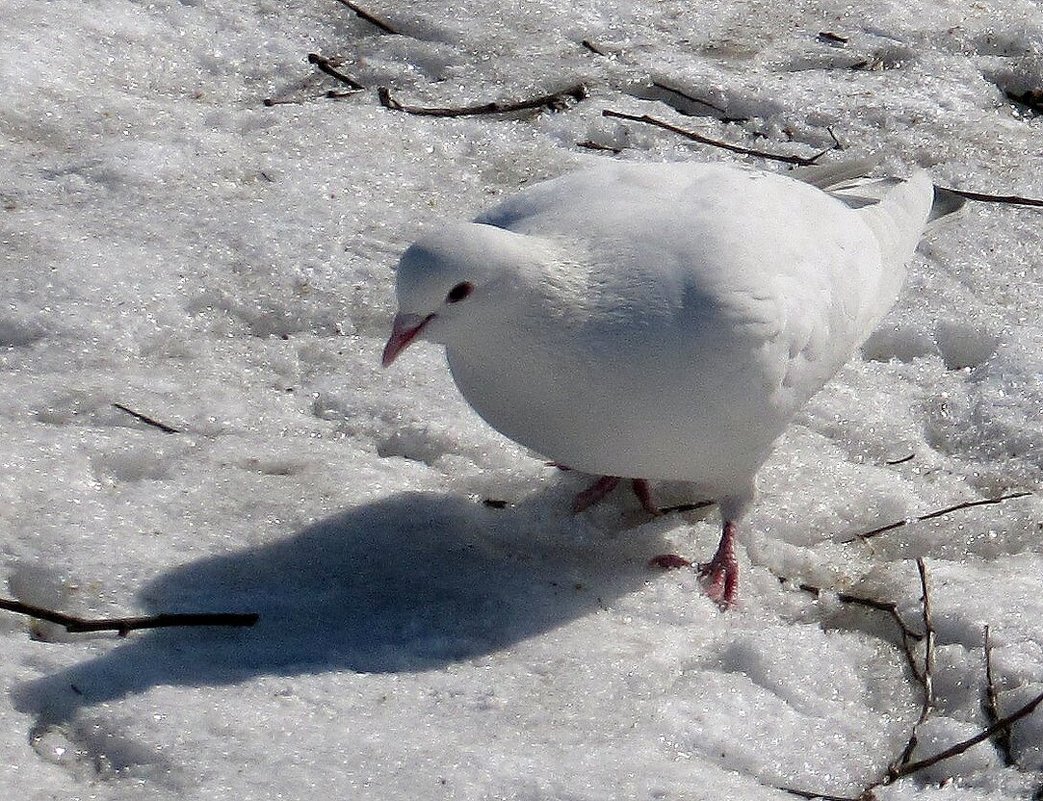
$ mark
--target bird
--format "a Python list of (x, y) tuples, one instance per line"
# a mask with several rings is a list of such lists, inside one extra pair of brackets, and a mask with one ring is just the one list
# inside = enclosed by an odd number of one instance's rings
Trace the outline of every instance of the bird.
[[(711, 559), (697, 566), (706, 593), (723, 608), (733, 606), (738, 595), (737, 531), (756, 498), (756, 474), (799, 409), (848, 361), (897, 299), (909, 263), (928, 224), (957, 211), (963, 201), (935, 187), (927, 171), (917, 170), (906, 179), (853, 179), (863, 165), (812, 168), (802, 177), (730, 162), (611, 162), (568, 173), (524, 188), (468, 222), (441, 222), (404, 250), (395, 273), (396, 312), (381, 360), (387, 368), (417, 339), (444, 345), (451, 376), (465, 399), (493, 429), (553, 462), (598, 478), (575, 498), (573, 512), (581, 511), (628, 478), (645, 509), (656, 513), (649, 481), (681, 481), (716, 502), (723, 522), (720, 543)], [(667, 568), (692, 563), (666, 554), (652, 561)]]

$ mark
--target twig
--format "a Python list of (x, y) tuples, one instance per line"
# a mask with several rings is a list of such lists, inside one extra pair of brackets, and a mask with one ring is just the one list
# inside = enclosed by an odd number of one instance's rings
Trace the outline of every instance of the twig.
[(998, 732), (1004, 730), (1009, 730), (1012, 724), (1032, 713), (1043, 701), (1043, 693), (1040, 693), (1027, 703), (1014, 712), (1000, 719), (979, 733), (929, 757), (902, 766), (893, 777), (892, 781), (912, 774), (945, 760), (963, 753), (974, 746), (991, 738)]
[(920, 522), (936, 518), (953, 512), (985, 505), (994, 505), (1009, 500), (1029, 496), (1034, 493), (1023, 491), (986, 499), (964, 502), (919, 516), (914, 518), (897, 521), (841, 541), (841, 544), (849, 544), (856, 541), (863, 541), (887, 532), (907, 525), (912, 522)]
[(113, 407), (133, 417), (143, 423), (158, 429), (167, 434), (180, 433), (180, 430), (131, 409), (119, 403), (112, 403)]
[(885, 465), (893, 466), (905, 463), (910, 461), (915, 458), (915, 453), (911, 453), (904, 457), (892, 460), (885, 461)]
[[(985, 625), (984, 630), (984, 661), (986, 684), (982, 702), (983, 710), (990, 725), (994, 725), (1000, 718), (999, 713), (997, 691), (994, 674), (992, 657), (993, 649), (990, 632), (990, 625)], [(995, 744), (1003, 759), (1005, 766), (1010, 767), (1016, 764), (1012, 751), (1011, 732), (1008, 728), (997, 732), (994, 738)]]
[(330, 90), (327, 91), (324, 96), (326, 99), (337, 100), (356, 96), (361, 90), (353, 89), (349, 89), (344, 91)]
[(508, 114), (528, 110), (548, 109), (554, 111), (564, 110), (572, 102), (584, 100), (588, 95), (587, 87), (583, 84), (576, 84), (563, 90), (520, 101), (503, 103), (495, 101), (486, 103), (454, 108), (423, 107), (404, 104), (393, 97), (387, 87), (378, 88), (378, 97), (381, 105), (390, 110), (399, 111), (415, 115), (445, 117), (460, 117), (464, 116)]
[(886, 65), (884, 59), (877, 54), (870, 59), (863, 59), (849, 66), (850, 70), (857, 71), (863, 70), (868, 71), (878, 71), (886, 69)]
[(921, 684), (923, 696), (920, 713), (904, 749), (888, 768), (887, 775), (894, 776), (900, 768), (909, 763), (918, 741), (917, 730), (933, 712), (935, 699), (934, 695), (933, 678), (935, 659), (935, 634), (932, 618), (932, 610), (926, 568), (923, 558), (918, 558), (916, 562), (922, 591), (921, 604), (925, 646), (923, 669), (918, 675)]
[(585, 140), (577, 143), (577, 146), (587, 149), (593, 150), (610, 152), (617, 155), (622, 152), (622, 148), (616, 146), (606, 145), (590, 140)]
[(819, 40), (831, 44), (843, 45), (849, 43), (849, 37), (843, 36), (830, 31), (820, 31), (817, 35)]
[[(862, 607), (888, 614), (895, 623), (901, 635), (903, 652), (909, 667), (917, 682), (923, 685), (923, 677), (916, 660), (914, 648), (916, 643), (923, 639), (923, 636), (909, 627), (901, 616), (896, 603), (857, 596), (842, 592), (836, 592), (835, 596), (839, 602)], [(801, 583), (796, 586), (802, 591), (820, 597), (826, 591), (821, 588), (805, 583)], [(788, 582), (785, 578), (776, 576), (783, 582)]]
[(784, 786), (777, 786), (776, 789), (786, 792), (792, 795), (806, 799), (810, 801), (814, 799), (821, 799), (824, 801), (867, 801), (866, 796), (854, 797), (833, 795), (825, 793), (810, 791)]
[(884, 779), (868, 787), (855, 799), (847, 799), (843, 797), (792, 789), (784, 787), (777, 788), (805, 798), (822, 798), (834, 801), (860, 801), (874, 797), (873, 790), (878, 787), (892, 784), (899, 779), (906, 777), (965, 752), (976, 745), (993, 737), (1000, 731), (1009, 730), (1015, 722), (1031, 714), (1043, 701), (1042, 692), (1014, 712), (1000, 719), (979, 733), (933, 755), (917, 761), (907, 763), (890, 772)]
[(303, 100), (298, 98), (283, 97), (279, 98), (265, 98), (262, 102), (264, 106), (269, 107), (280, 105), (295, 105), (303, 103)]
[[(658, 81), (652, 81), (653, 86), (660, 89), (677, 95), (691, 102), (705, 106), (722, 115), (727, 114), (725, 109), (710, 102), (694, 96), (676, 88)], [(728, 118), (721, 121), (730, 122), (739, 122), (746, 120), (743, 118)]]
[(663, 514), (678, 513), (683, 513), (700, 509), (712, 506), (717, 502), (713, 500), (701, 500), (701, 501), (686, 503), (666, 507), (662, 507), (658, 510)]
[(387, 22), (383, 19), (362, 8), (357, 4), (348, 0), (336, 0), (349, 9), (361, 18), (386, 33), (394, 35), (400, 35), (400, 33)]
[(1004, 204), (1030, 206), (1031, 207), (1043, 207), (1043, 199), (1028, 198), (1019, 196), (1009, 195), (997, 195), (964, 190), (955, 189), (946, 187), (938, 187), (941, 189), (975, 201)]
[(348, 86), (354, 90), (364, 90), (366, 87), (355, 79), (336, 69), (333, 62), (329, 59), (315, 53), (309, 53), (307, 57), (308, 62), (316, 66), (319, 70), (341, 82)]
[(86, 619), (5, 598), (0, 598), (0, 608), (9, 611), (64, 626), (67, 632), (74, 633), (105, 631), (117, 631), (121, 637), (134, 630), (168, 627), (191, 626), (223, 626), (244, 627), (253, 626), (260, 617), (255, 613), (168, 613), (144, 617)]
[[(916, 729), (932, 713), (934, 704), (933, 677), (935, 654), (935, 638), (928, 578), (924, 561), (918, 558), (917, 565), (922, 591), (921, 604), (926, 643), (922, 674), (913, 663), (913, 671), (924, 690), (924, 699), (918, 721), (906, 746), (880, 779), (867, 786), (857, 797), (848, 797), (784, 787), (776, 788), (805, 799), (822, 798), (828, 801), (865, 801), (876, 798), (875, 790), (892, 784), (901, 779), (965, 752), (976, 745), (995, 737), (1010, 765), (1015, 764), (1012, 755), (1008, 757), (1013, 724), (1034, 712), (1043, 702), (1043, 693), (1038, 694), (1025, 704), (1005, 717), (999, 718), (995, 699), (995, 687), (991, 666), (991, 643), (988, 626), (985, 630), (985, 665), (989, 695), (985, 700), (991, 724), (979, 733), (930, 756), (914, 761), (909, 760), (916, 743)], [(889, 612), (898, 623), (904, 637), (919, 638), (911, 634), (898, 612), (895, 604), (838, 594), (839, 600)], [(801, 583), (800, 589), (817, 594), (822, 592), (819, 588)], [(1032, 798), (1043, 801), (1043, 785)], [(912, 660), (911, 649), (907, 649), (907, 658)]]
[(580, 43), (583, 47), (597, 55), (606, 56), (609, 54), (590, 40), (584, 39)]
[(734, 145), (709, 138), (648, 115), (633, 115), (608, 109), (601, 111), (604, 117), (620, 119), (649, 124), (682, 136), (697, 142), (740, 154), (753, 156), (801, 166), (809, 166), (816, 163), (820, 158), (834, 148), (828, 148), (810, 158), (792, 155), (780, 155)]

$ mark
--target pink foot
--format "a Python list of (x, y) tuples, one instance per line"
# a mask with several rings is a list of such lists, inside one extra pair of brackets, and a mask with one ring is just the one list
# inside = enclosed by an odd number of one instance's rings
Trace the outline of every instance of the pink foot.
[(739, 567), (734, 552), (734, 544), (736, 525), (730, 521), (726, 521), (717, 551), (709, 562), (698, 565), (698, 573), (703, 580), (706, 594), (715, 601), (722, 610), (733, 606), (737, 595), (738, 587)]
[(572, 505), (572, 512), (576, 515), (602, 500), (615, 489), (621, 479), (613, 476), (602, 476), (589, 487), (576, 495)]
[[(572, 513), (580, 513), (602, 500), (618, 486), (622, 478), (613, 476), (601, 476), (589, 487), (576, 495), (572, 507)], [(662, 513), (655, 505), (652, 499), (649, 483), (646, 479), (631, 479), (631, 486), (643, 509), (653, 516), (658, 516)], [(558, 465), (559, 469), (567, 469)]]

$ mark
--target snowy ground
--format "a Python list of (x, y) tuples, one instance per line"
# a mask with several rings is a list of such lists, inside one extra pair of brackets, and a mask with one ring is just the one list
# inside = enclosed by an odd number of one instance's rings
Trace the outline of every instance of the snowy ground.
[[(761, 498), (744, 535), (742, 606), (720, 614), (688, 573), (652, 574), (643, 563), (665, 549), (706, 557), (718, 537), (716, 517), (643, 519), (624, 495), (584, 517), (565, 514), (580, 477), (556, 472), (482, 425), (456, 393), (436, 347), (415, 346), (388, 372), (376, 366), (393, 308), (391, 268), (420, 226), (470, 216), (519, 185), (602, 160), (707, 160), (731, 157), (646, 125), (603, 118), (602, 109), (652, 115), (736, 144), (808, 156), (839, 140), (847, 149), (828, 158), (874, 155), (892, 172), (928, 165), (942, 184), (989, 192), (1042, 196), (1041, 119), (1008, 97), (1042, 87), (1043, 13), (1034, 1), (808, 2), (374, 2), (402, 35), (387, 35), (333, 1), (5, 0), (0, 4), (0, 237), (4, 280), (0, 308), (0, 531), (6, 596), (92, 616), (203, 610), (260, 612), (253, 630), (199, 629), (71, 637), (1, 612), (0, 797), (26, 799), (785, 799), (781, 785), (852, 796), (873, 781), (907, 742), (921, 703), (888, 617), (803, 593), (777, 576), (895, 602), (912, 624), (920, 620), (917, 556), (926, 559), (935, 610), (937, 711), (920, 730), (920, 757), (982, 730), (983, 625), (990, 624), (1001, 714), (1043, 692), (1043, 503), (1035, 495), (908, 525), (862, 544), (841, 542), (860, 532), (957, 503), (1040, 487), (1043, 467), (1043, 231), (1037, 211), (974, 204), (962, 221), (925, 241), (900, 304), (863, 351), (803, 413), (761, 475)], [(1015, 726), (1011, 768), (991, 742), (876, 792), (884, 799), (1028, 798), (1043, 784), (1043, 709)], [(583, 80), (592, 96), (565, 112), (520, 118), (422, 118), (381, 108), (374, 88), (388, 85), (403, 102), (445, 106), (529, 97)], [(310, 52), (333, 58), (370, 90), (337, 101), (323, 96), (340, 85), (305, 61)], [(180, 429), (167, 435), (114, 408), (118, 402)]]

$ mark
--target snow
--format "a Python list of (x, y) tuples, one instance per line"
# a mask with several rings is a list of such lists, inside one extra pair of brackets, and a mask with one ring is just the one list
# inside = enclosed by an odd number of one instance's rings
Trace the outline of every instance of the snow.
[[(718, 537), (712, 514), (643, 519), (623, 493), (589, 514), (570, 518), (567, 501), (584, 478), (556, 471), (483, 425), (457, 394), (437, 347), (417, 344), (388, 372), (376, 365), (393, 310), (393, 263), (422, 226), (471, 216), (521, 185), (602, 160), (711, 160), (731, 157), (654, 128), (601, 117), (602, 108), (655, 116), (735, 144), (809, 156), (840, 140), (848, 157), (875, 155), (886, 172), (929, 166), (939, 183), (987, 192), (1043, 197), (1039, 118), (1003, 95), (1038, 88), (1043, 56), (1043, 14), (1030, 2), (683, 2), (375, 3), (369, 7), (406, 34), (387, 36), (331, 0), (241, 3), (108, 0), (2, 3), (0, 122), (0, 244), (4, 281), (0, 310), (0, 563), (8, 597), (92, 616), (202, 610), (259, 612), (257, 627), (72, 636), (3, 612), (0, 795), (29, 799), (428, 799), (789, 798), (780, 785), (856, 796), (906, 744), (921, 703), (888, 617), (796, 590), (796, 581), (896, 602), (908, 621), (919, 622), (918, 556), (928, 565), (937, 638), (937, 712), (922, 729), (917, 758), (982, 730), (983, 626), (990, 625), (1001, 712), (1011, 712), (1043, 690), (1042, 502), (1034, 495), (913, 523), (862, 543), (844, 541), (878, 526), (1012, 490), (1038, 491), (1043, 475), (1043, 230), (1038, 211), (980, 204), (923, 243), (900, 302), (856, 359), (804, 410), (765, 469), (740, 553), (745, 578), (740, 609), (720, 614), (687, 572), (651, 573), (644, 560), (667, 549), (705, 559)], [(1015, 724), (1011, 768), (991, 743), (877, 791), (882, 799), (1028, 798), (1043, 784), (1043, 711)], [(380, 108), (374, 87), (388, 85), (403, 102), (440, 106), (525, 98), (584, 80), (592, 96), (565, 112), (514, 119), (417, 117)], [(371, 90), (333, 101), (323, 95), (338, 85), (305, 62), (309, 51), (332, 57)], [(118, 402), (180, 431), (167, 435), (114, 407)], [(585, 141), (622, 149), (618, 156), (577, 146)], [(713, 103), (721, 112), (652, 83)]]

